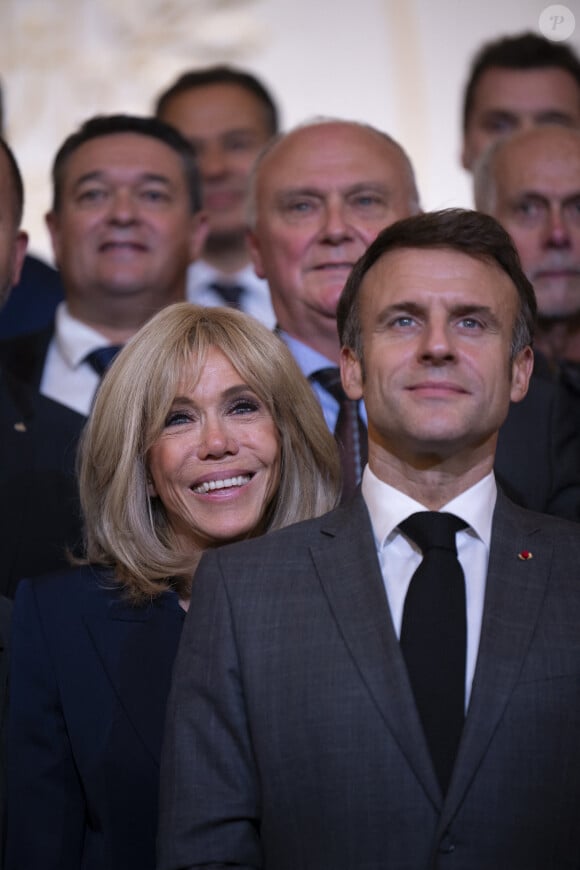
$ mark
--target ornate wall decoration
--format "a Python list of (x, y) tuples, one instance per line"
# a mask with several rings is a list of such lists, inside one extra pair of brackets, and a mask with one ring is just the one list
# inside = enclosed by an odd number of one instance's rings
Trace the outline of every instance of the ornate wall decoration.
[(148, 112), (158, 92), (184, 68), (217, 62), (248, 63), (258, 55), (266, 37), (258, 17), (262, 0), (2, 0), (0, 7), (0, 30), (3, 44), (0, 74), (4, 90), (6, 131), (23, 170), (27, 191), (26, 226), (31, 233), (34, 248), (50, 252), (42, 218), (49, 205), (48, 175), (54, 153), (65, 136), (71, 132), (87, 117), (98, 112)]

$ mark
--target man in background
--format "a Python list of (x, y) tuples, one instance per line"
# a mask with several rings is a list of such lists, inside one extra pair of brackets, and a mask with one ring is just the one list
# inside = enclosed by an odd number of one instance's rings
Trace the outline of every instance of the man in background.
[[(4, 140), (0, 137), (0, 310), (4, 306), (12, 288), (18, 281), (26, 251), (27, 235), (20, 229), (24, 202), (24, 190), (21, 174), (13, 153)], [(13, 427), (20, 418), (21, 410), (16, 403), (17, 399), (10, 379), (0, 366), (0, 492), (4, 496), (14, 469), (15, 455), (15, 444), (21, 436)], [(8, 655), (11, 609), (11, 600), (0, 594), (0, 734), (3, 730), (4, 713), (8, 666)], [(2, 841), (3, 811), (3, 766), (0, 764), (0, 841)], [(0, 534), (4, 535), (8, 531), (3, 529)], [(0, 855), (0, 867), (3, 862)]]
[(476, 160), (492, 142), (503, 136), (543, 124), (559, 124), (566, 127), (580, 127), (580, 61), (570, 46), (549, 40), (531, 32), (502, 38), (484, 45), (474, 58), (464, 94), (462, 165), (472, 172)]
[[(44, 327), (51, 321), (58, 303), (64, 297), (58, 273), (42, 260), (30, 254), (26, 254), (20, 273), (20, 277), (8, 299), (0, 310), (0, 339), (10, 336), (22, 334)], [(3, 95), (0, 87), (0, 137), (5, 136), (3, 102)]]
[(538, 302), (538, 326), (536, 336), (536, 369), (540, 373), (558, 375), (580, 400), (580, 130), (551, 125), (521, 132), (494, 145), (475, 166), (475, 200), (478, 209), (494, 216), (512, 236), (527, 275), (534, 287)]
[(67, 564), (65, 547), (77, 548), (81, 535), (74, 468), (77, 442), (104, 370), (118, 349), (155, 313), (170, 303), (184, 300), (187, 268), (204, 243), (205, 227), (194, 155), (189, 144), (175, 129), (155, 119), (121, 115), (92, 118), (62, 144), (53, 165), (53, 206), (47, 220), (65, 291), (65, 300), (58, 308), (54, 325), (44, 331), (0, 342), (0, 363), (15, 384), (24, 413), (12, 428), (24, 437), (12, 458), (24, 471), (13, 476), (0, 504), (0, 524), (2, 528), (3, 590), (12, 595), (18, 579)]
[(342, 453), (345, 494), (350, 494), (358, 483), (366, 457), (366, 437), (363, 408), (348, 401), (342, 390), (338, 373), (339, 347), (336, 325), (336, 305), (352, 266), (383, 227), (420, 209), (412, 167), (402, 147), (386, 134), (367, 125), (339, 120), (317, 120), (272, 140), (255, 165), (251, 182), (249, 210), (250, 224), (250, 247), (256, 272), (268, 281), (279, 331), (319, 398), (328, 426), (337, 436)]
[(224, 65), (186, 72), (158, 98), (155, 111), (156, 116), (175, 127), (193, 145), (202, 181), (203, 205), (208, 217), (209, 230), (201, 257), (189, 268), (187, 294), (189, 301), (205, 305), (228, 305), (239, 308), (254, 316), (271, 328), (275, 323), (267, 283), (256, 275), (251, 264), (246, 238), (247, 224), (245, 206), (249, 174), (254, 161), (263, 146), (278, 131), (278, 111), (271, 95), (261, 81), (248, 72)]

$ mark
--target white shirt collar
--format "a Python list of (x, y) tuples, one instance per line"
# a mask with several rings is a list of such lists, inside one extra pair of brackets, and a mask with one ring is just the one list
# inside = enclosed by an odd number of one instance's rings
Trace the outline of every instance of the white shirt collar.
[[(382, 548), (388, 541), (402, 521), (415, 512), (427, 510), (425, 506), (398, 490), (380, 480), (367, 465), (364, 471), (362, 481), (362, 493), (369, 512), (378, 549)], [(454, 514), (464, 520), (483, 542), (489, 550), (493, 516), (497, 495), (497, 488), (493, 471), (482, 479), (446, 504), (440, 509)]]
[(69, 311), (65, 302), (61, 302), (57, 307), (55, 325), (55, 332), (54, 337), (60, 353), (71, 369), (77, 368), (83, 361), (89, 353), (97, 348), (110, 345), (110, 341), (97, 331), (72, 316)]

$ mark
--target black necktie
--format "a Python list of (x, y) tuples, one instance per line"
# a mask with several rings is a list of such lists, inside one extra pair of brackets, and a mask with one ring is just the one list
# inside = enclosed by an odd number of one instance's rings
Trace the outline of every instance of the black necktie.
[(244, 291), (244, 287), (236, 284), (228, 284), (220, 282), (212, 282), (209, 286), (209, 288), (218, 294), (224, 301), (227, 307), (230, 307), (236, 309), (240, 309), (241, 298)]
[(101, 347), (94, 350), (87, 355), (84, 360), (89, 363), (95, 372), (102, 377), (108, 367), (118, 352), (122, 349), (122, 345), (111, 345)]
[(405, 600), (400, 642), (423, 728), (443, 794), (447, 791), (463, 726), (465, 701), (466, 624), (465, 584), (463, 571), (457, 557), (455, 534), (468, 524), (452, 514), (426, 511), (414, 514), (399, 525), (399, 529), (422, 550), (423, 560), (413, 575)]
[(343, 477), (343, 485), (342, 496), (343, 500), (352, 494), (360, 481), (363, 468), (367, 461), (367, 433), (365, 425), (359, 414), (358, 401), (349, 399), (343, 389), (340, 377), (340, 370), (336, 367), (329, 367), (314, 372), (310, 375), (310, 379), (317, 382), (320, 386), (336, 399), (339, 404), (339, 412), (334, 434), (339, 447)]

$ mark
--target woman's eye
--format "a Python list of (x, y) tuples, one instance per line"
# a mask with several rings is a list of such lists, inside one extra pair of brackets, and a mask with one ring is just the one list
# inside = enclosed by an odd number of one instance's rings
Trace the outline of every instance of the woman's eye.
[(254, 413), (259, 410), (261, 406), (258, 400), (246, 398), (239, 399), (231, 404), (229, 411), (234, 414), (241, 414)]
[(185, 424), (191, 421), (190, 415), (183, 411), (172, 411), (167, 417), (165, 422), (165, 426), (168, 427)]

